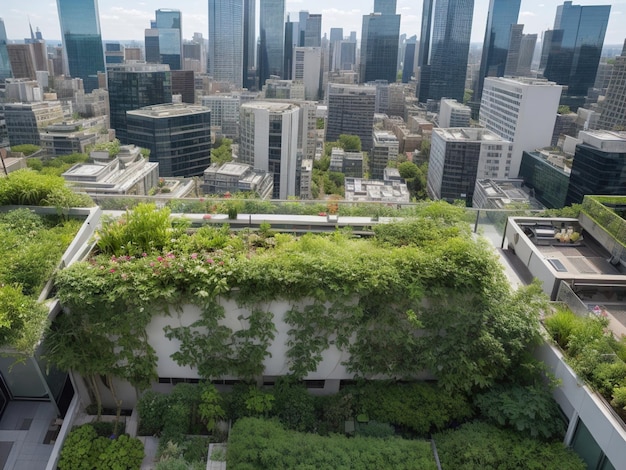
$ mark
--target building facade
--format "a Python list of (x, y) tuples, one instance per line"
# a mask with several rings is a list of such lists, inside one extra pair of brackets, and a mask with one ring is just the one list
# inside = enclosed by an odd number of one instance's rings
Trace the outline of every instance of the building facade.
[(603, 45), (611, 7), (610, 5), (597, 5), (589, 6), (573, 5), (571, 1), (565, 1), (563, 5), (558, 6), (545, 67), (544, 75), (547, 79), (567, 87), (567, 100), (562, 103), (568, 105), (574, 110), (583, 104), (588, 90), (594, 83)]
[(256, 35), (256, 0), (244, 0), (243, 40), (243, 73), (244, 87), (250, 90), (255, 90), (258, 88), (256, 76), (256, 52), (257, 48)]
[(616, 130), (620, 129), (622, 130), (626, 129), (626, 40), (625, 42), (621, 56), (616, 57), (615, 60), (604, 100), (601, 106), (601, 115), (599, 121), (599, 127), (603, 129)]
[(571, 171), (572, 158), (561, 154), (557, 154), (547, 151), (534, 151), (530, 152), (524, 151), (520, 168), (519, 176), (527, 187), (531, 189), (534, 197), (547, 208), (560, 208), (565, 207)]
[(500, 77), (504, 76), (510, 47), (510, 42), (512, 30), (511, 26), (517, 24), (519, 13), (521, 0), (490, 0), (489, 5), (485, 34), (483, 43), (481, 63), (478, 77), (472, 98), (473, 102), (480, 103), (483, 87), (485, 77)]
[(226, 81), (232, 83), (237, 87), (242, 88), (243, 82), (244, 64), (243, 60), (244, 34), (244, 0), (209, 0), (209, 73), (216, 81)]
[(386, 80), (390, 83), (396, 82), (397, 68), (397, 60), (399, 43), (400, 15), (374, 13), (363, 16), (359, 78), (360, 84), (376, 80)]
[(40, 133), (48, 126), (54, 123), (60, 122), (64, 119), (63, 110), (60, 101), (44, 101), (46, 102), (22, 103), (8, 103), (3, 105), (4, 118), (5, 118), (9, 141), (11, 146), (26, 144), (40, 145)]
[(419, 64), (420, 76), (416, 94), (420, 102), (426, 103), (429, 99), (438, 101), (444, 97), (455, 99), (461, 103), (464, 97), (469, 47), (471, 34), (474, 4), (474, 0), (424, 0), (420, 40)]
[(201, 104), (211, 110), (211, 126), (213, 135), (226, 137), (237, 141), (239, 137), (239, 125), (241, 98), (240, 94), (218, 94), (205, 96), (201, 97)]
[(295, 47), (293, 53), (293, 64), (292, 77), (294, 81), (298, 81), (304, 83), (304, 99), (316, 101), (320, 99), (321, 93), (321, 81), (322, 51), (321, 47)]
[(183, 60), (182, 62), (183, 52), (182, 29), (182, 14), (180, 10), (170, 9), (158, 9), (155, 13), (155, 26), (158, 32), (159, 63), (169, 65), (170, 70), (182, 70)]
[(471, 111), (470, 107), (456, 101), (457, 100), (441, 99), (440, 108), (438, 119), (439, 127), (443, 128), (460, 127), (470, 127)]
[(127, 112), (127, 141), (138, 146), (149, 149), (151, 162), (159, 163), (159, 176), (164, 177), (185, 177), (202, 176), (204, 171), (210, 164), (211, 141), (210, 124), (210, 109), (201, 106), (173, 103), (145, 107), (140, 109)]
[(273, 173), (273, 199), (286, 199), (290, 196), (296, 196), (296, 179), (301, 163), (298, 159), (298, 135), (300, 110), (298, 106), (292, 103), (282, 102), (254, 101), (241, 105), (239, 160), (257, 169)]
[(360, 137), (363, 151), (369, 152), (372, 147), (372, 130), (374, 119), (376, 99), (376, 88), (368, 86), (347, 85), (329, 84), (327, 96), (328, 102), (328, 115), (325, 141), (336, 141), (341, 134), (356, 135)]
[(393, 133), (386, 131), (373, 131), (373, 145), (370, 154), (369, 163), (370, 161), (370, 177), (374, 180), (384, 180), (384, 171), (390, 161), (398, 160), (397, 159), (399, 148), (399, 141)]
[(84, 88), (87, 94), (98, 87), (98, 73), (106, 72), (97, 0), (57, 0), (58, 12), (61, 28), (65, 69), (65, 74), (75, 78), (83, 79)]
[(271, 76), (283, 77), (284, 42), (285, 20), (285, 0), (260, 0), (260, 35), (258, 65), (259, 73), (259, 87), (262, 87), (267, 79)]
[(485, 79), (481, 103), (479, 120), (481, 125), (506, 140), (513, 142), (513, 149), (507, 161), (508, 170), (498, 178), (515, 178), (518, 174), (523, 150), (530, 151), (549, 146), (551, 141), (561, 94), (561, 86), (545, 80), (528, 79), (520, 78), (516, 79), (489, 77)]
[(7, 43), (8, 39), (4, 22), (2, 18), (0, 18), (0, 83), (4, 82), (5, 79), (12, 77), (12, 73), (7, 48)]
[(171, 103), (172, 99), (171, 73), (167, 64), (127, 64), (108, 68), (108, 81), (110, 112), (110, 127), (116, 131), (117, 138), (123, 143), (127, 143), (126, 112), (148, 106), (166, 103)]
[(273, 192), (273, 178), (272, 174), (266, 171), (255, 169), (250, 165), (241, 163), (230, 162), (222, 164), (214, 163), (204, 171), (204, 178), (202, 187), (204, 194), (215, 195), (223, 195), (226, 193), (232, 193), (243, 192), (256, 193), (260, 199), (271, 199)]

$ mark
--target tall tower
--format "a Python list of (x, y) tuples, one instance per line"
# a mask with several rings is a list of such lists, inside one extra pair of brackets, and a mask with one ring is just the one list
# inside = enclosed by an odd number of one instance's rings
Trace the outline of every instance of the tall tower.
[(306, 25), (304, 27), (304, 40), (302, 46), (305, 47), (321, 47), (321, 40), (322, 18), (322, 14), (309, 14), (306, 21)]
[(626, 40), (625, 42), (621, 56), (616, 57), (606, 94), (601, 109), (602, 113), (599, 122), (599, 128), (611, 130), (626, 129)]
[(386, 80), (390, 83), (396, 82), (397, 70), (397, 61), (399, 45), (400, 15), (395, 14), (395, 0), (384, 2), (380, 0), (375, 3), (374, 7), (382, 11), (363, 16), (359, 78), (361, 83), (377, 80)]
[(233, 83), (238, 87), (242, 87), (244, 70), (243, 59), (243, 40), (244, 0), (209, 0), (209, 73), (215, 80)]
[(244, 0), (243, 39), (243, 86), (249, 89), (256, 89), (256, 81), (255, 74), (256, 66), (255, 55), (257, 46), (256, 41), (256, 17), (255, 0)]
[(420, 52), (419, 56), (420, 76), (416, 95), (422, 103), (430, 99), (439, 100), (443, 97), (453, 98), (460, 102), (463, 101), (473, 14), (474, 0), (424, 0), (420, 42)]
[(544, 74), (547, 79), (568, 87), (566, 93), (566, 100), (562, 102), (574, 109), (583, 104), (588, 89), (593, 86), (598, 67), (609, 17), (611, 6), (607, 5), (602, 6), (598, 5), (590, 6), (573, 5), (571, 1), (567, 1), (562, 5), (558, 6), (552, 35), (552, 39), (548, 53)]
[(284, 39), (285, 21), (284, 23), (285, 11), (285, 0), (260, 0), (260, 41), (259, 56), (258, 60), (259, 64), (259, 88), (262, 88), (266, 80), (272, 75), (283, 76)]
[(63, 44), (63, 51), (65, 62), (65, 73), (72, 77), (82, 79), (85, 92), (89, 93), (94, 89), (98, 88), (98, 72), (105, 72), (104, 54), (100, 26), (97, 0), (57, 0), (58, 12), (60, 21)]
[[(521, 0), (490, 0), (481, 61), (479, 73), (472, 99), (473, 102), (480, 103), (484, 81), (484, 77), (500, 77), (504, 76), (509, 50), (511, 36), (512, 26), (517, 24), (519, 13)], [(517, 38), (521, 39), (521, 29)], [(513, 31), (516, 32), (519, 30), (514, 28)]]
[(0, 18), (0, 83), (6, 79), (11, 78), (12, 74), (7, 48), (7, 36), (4, 22), (2, 18)]
[(156, 17), (155, 26), (158, 31), (159, 45), (160, 63), (169, 65), (171, 70), (182, 70), (182, 48), (182, 16), (180, 10), (166, 9), (160, 9), (155, 12)]

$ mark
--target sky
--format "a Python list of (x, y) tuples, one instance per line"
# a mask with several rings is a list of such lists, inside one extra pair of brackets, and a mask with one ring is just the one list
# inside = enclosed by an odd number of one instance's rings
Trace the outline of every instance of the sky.
[[(126, 1), (120, 0), (98, 0), (103, 40), (136, 40), (143, 41), (144, 29), (148, 28), (157, 8), (175, 8), (181, 10), (184, 39), (190, 39), (194, 32), (200, 32), (206, 38), (208, 34), (208, 0), (179, 0), (168, 2), (161, 0)], [(28, 23), (29, 18), (33, 28), (39, 27), (45, 39), (61, 39), (56, 0), (28, 0), (20, 2), (1, 0), (0, 17), (4, 19), (8, 38), (18, 40), (30, 36)], [(295, 13), (301, 10), (322, 14), (322, 32), (328, 34), (331, 27), (343, 27), (345, 36), (355, 30), (359, 39), (363, 15), (368, 14), (373, 7), (374, 0), (286, 0), (286, 13)], [(539, 33), (553, 27), (556, 8), (564, 0), (522, 0), (519, 19), (519, 23), (525, 24), (524, 33)], [(605, 44), (623, 44), (626, 34), (623, 24), (626, 19), (626, 0), (575, 0), (574, 4), (612, 6)], [(397, 11), (401, 16), (401, 33), (419, 36), (422, 6), (423, 0), (397, 0)], [(475, 0), (472, 34), (472, 42), (483, 42), (489, 0)], [(258, 18), (258, 4), (257, 0), (257, 22)]]

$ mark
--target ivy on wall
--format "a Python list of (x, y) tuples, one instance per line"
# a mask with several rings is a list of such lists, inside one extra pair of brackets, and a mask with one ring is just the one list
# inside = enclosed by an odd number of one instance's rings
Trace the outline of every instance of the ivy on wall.
[[(140, 389), (146, 388), (155, 375), (156, 358), (144, 332), (153, 315), (173, 314), (185, 304), (199, 305), (203, 315), (192, 325), (166, 328), (166, 337), (180, 341), (180, 350), (172, 356), (180, 364), (195, 367), (204, 379), (230, 375), (252, 380), (262, 375), (269, 346), (275, 338), (274, 315), (267, 306), (277, 299), (292, 304), (283, 321), (290, 325), (287, 358), (291, 373), (300, 378), (317, 369), (323, 352), (332, 345), (350, 354), (346, 367), (357, 376), (412, 377), (427, 368), (448, 388), (468, 390), (487, 386), (510, 373), (524, 357), (527, 347), (538, 338), (536, 311), (537, 288), (513, 295), (492, 250), (484, 243), (473, 239), (461, 209), (435, 202), (422, 216), (378, 227), (373, 239), (357, 239), (344, 232), (322, 235), (308, 234), (298, 238), (273, 232), (232, 234), (225, 228), (203, 227), (193, 234), (172, 223), (167, 209), (144, 206), (100, 231), (100, 252), (62, 271), (56, 279), (58, 296), (68, 312), (56, 322), (48, 339), (53, 362), (80, 371), (88, 341), (102, 341), (107, 352), (94, 367), (129, 380)], [(226, 314), (221, 300), (232, 297), (247, 314), (239, 318), (244, 328), (234, 331), (222, 322)], [(142, 226), (141, 246), (133, 236), (132, 226)], [(159, 246), (152, 249), (149, 233), (158, 234)], [(525, 295), (529, 301), (519, 306), (519, 295)], [(67, 342), (64, 333), (75, 337), (76, 341)], [(113, 232), (115, 240), (105, 238)]]

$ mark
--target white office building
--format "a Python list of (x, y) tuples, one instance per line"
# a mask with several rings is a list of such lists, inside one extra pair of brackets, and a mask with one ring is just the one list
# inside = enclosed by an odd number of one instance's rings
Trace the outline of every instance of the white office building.
[(294, 51), (292, 76), (294, 81), (300, 81), (304, 83), (305, 99), (316, 101), (320, 99), (321, 85), (322, 48), (318, 47), (295, 47)]
[(438, 119), (439, 127), (443, 128), (462, 127), (470, 127), (471, 109), (467, 106), (453, 99), (442, 99), (440, 103), (440, 109)]
[(296, 196), (296, 182), (299, 169), (298, 154), (298, 139), (300, 108), (295, 103), (275, 101), (253, 101), (242, 105), (240, 119), (240, 136), (239, 159), (242, 163), (250, 164), (256, 169), (264, 170), (273, 173), (274, 183), (273, 198), (286, 199), (290, 196)]
[(239, 124), (241, 97), (239, 94), (215, 94), (201, 97), (201, 105), (207, 107), (211, 110), (211, 127), (214, 135), (220, 135), (232, 139), (237, 139), (239, 132)]
[(533, 151), (539, 148), (550, 146), (562, 89), (560, 85), (544, 80), (525, 78), (503, 78), (489, 77), (485, 79), (480, 109), (480, 124), (502, 138), (513, 143), (513, 150), (511, 156), (510, 171), (502, 178), (514, 178), (518, 176), (523, 151)]

